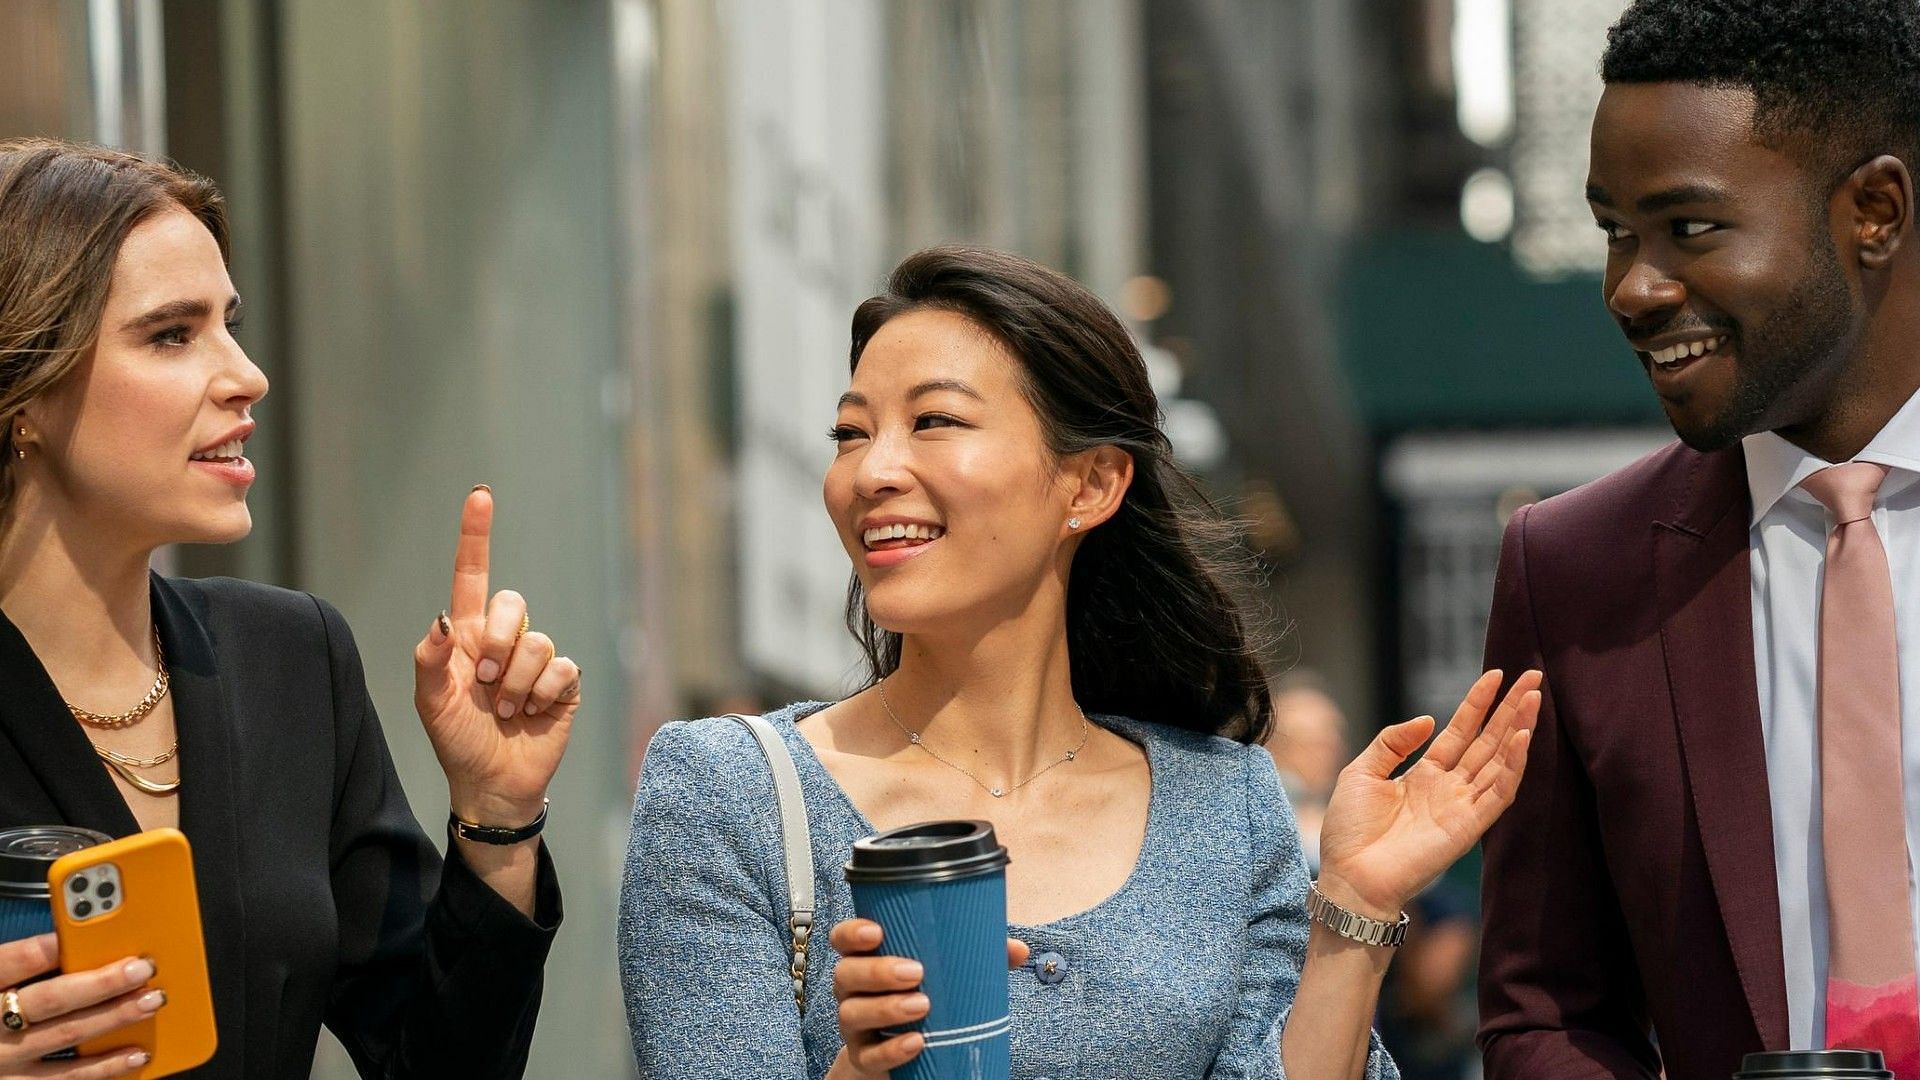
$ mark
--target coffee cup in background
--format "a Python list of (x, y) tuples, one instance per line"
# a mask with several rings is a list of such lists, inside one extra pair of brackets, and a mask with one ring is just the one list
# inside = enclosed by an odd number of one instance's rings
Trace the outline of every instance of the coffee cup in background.
[(93, 830), (57, 825), (24, 827), (0, 830), (0, 942), (8, 942), (53, 932), (53, 921), (48, 872), (54, 861), (67, 854), (110, 841), (111, 837)]
[(921, 1031), (926, 1047), (911, 1063), (891, 1071), (892, 1080), (1008, 1080), (1010, 1068), (1005, 869), (1009, 860), (990, 823), (979, 821), (938, 821), (897, 828), (855, 842), (851, 861), (844, 866), (858, 916), (880, 923), (884, 934), (881, 953), (917, 960), (925, 969), (921, 988), (930, 1001), (929, 1013), (922, 1022), (902, 1029)]
[(1883, 1056), (1879, 1051), (1846, 1049), (1803, 1051), (1774, 1051), (1746, 1054), (1740, 1070), (1733, 1074), (1733, 1080), (1894, 1080), (1894, 1074), (1885, 1067)]

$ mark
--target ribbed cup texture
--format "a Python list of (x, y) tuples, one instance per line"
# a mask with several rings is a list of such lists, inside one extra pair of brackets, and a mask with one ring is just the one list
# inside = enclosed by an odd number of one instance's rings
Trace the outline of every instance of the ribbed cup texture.
[(0, 943), (8, 942), (53, 932), (53, 923), (50, 903), (45, 900), (24, 900), (0, 897)]
[(1007, 929), (1004, 872), (925, 883), (851, 884), (856, 913), (879, 923), (885, 932), (881, 953), (918, 960), (925, 968), (923, 987), (931, 1005), (927, 1019), (907, 1029), (923, 1031), (928, 1045), (914, 1061), (891, 1071), (892, 1080), (1008, 1080), (1010, 1071), (1008, 972), (1006, 950)]
[(1893, 1073), (1885, 1068), (1883, 1058), (1878, 1052), (1854, 1050), (1799, 1050), (1749, 1053), (1745, 1055), (1741, 1069), (1733, 1074), (1732, 1080), (1895, 1080)]

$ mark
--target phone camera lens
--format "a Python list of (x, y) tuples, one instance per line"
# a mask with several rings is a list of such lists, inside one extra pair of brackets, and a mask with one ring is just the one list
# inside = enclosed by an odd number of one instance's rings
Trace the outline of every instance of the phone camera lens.
[(89, 886), (89, 880), (83, 876), (77, 875), (70, 880), (69, 888), (75, 893), (78, 894), (86, 892)]
[(82, 900), (75, 903), (74, 912), (77, 917), (84, 918), (88, 916), (92, 913), (93, 907), (92, 903), (86, 900)]
[(113, 906), (113, 902), (110, 900), (103, 900), (101, 906), (101, 910), (104, 912), (112, 910)]
[(115, 892), (115, 886), (111, 881), (101, 882), (97, 890), (97, 895), (103, 899), (113, 896)]

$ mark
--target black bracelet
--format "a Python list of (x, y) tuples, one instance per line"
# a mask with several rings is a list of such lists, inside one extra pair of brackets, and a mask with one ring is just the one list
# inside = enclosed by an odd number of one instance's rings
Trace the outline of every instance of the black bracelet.
[(457, 838), (493, 845), (511, 845), (536, 837), (543, 831), (547, 816), (548, 800), (544, 799), (541, 812), (530, 824), (516, 828), (510, 828), (487, 826), (466, 822), (450, 811), (449, 816), (449, 827)]

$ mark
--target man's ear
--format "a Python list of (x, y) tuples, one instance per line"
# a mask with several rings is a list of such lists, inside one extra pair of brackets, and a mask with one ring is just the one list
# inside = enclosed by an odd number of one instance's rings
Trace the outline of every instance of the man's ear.
[(1850, 196), (1855, 244), (1861, 266), (1870, 270), (1882, 269), (1891, 261), (1913, 226), (1914, 194), (1913, 178), (1906, 164), (1893, 155), (1880, 155), (1858, 167), (1843, 185), (1841, 190)]
[(1133, 456), (1115, 446), (1101, 446), (1069, 458), (1069, 473), (1076, 485), (1069, 507), (1070, 520), (1080, 523), (1074, 528), (1084, 531), (1105, 522), (1117, 512), (1132, 481), (1134, 470)]

